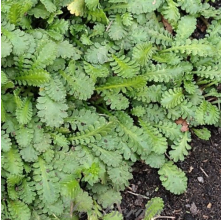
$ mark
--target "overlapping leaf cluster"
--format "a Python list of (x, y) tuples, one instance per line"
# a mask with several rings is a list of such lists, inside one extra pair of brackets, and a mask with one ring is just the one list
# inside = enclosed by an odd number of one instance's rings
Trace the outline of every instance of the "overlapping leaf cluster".
[[(122, 215), (116, 212), (103, 215), (102, 209), (113, 208), (113, 204), (121, 202), (120, 191), (124, 190), (132, 177), (131, 165), (139, 159), (157, 169), (163, 186), (175, 194), (182, 194), (187, 188), (187, 179), (184, 172), (173, 163), (184, 159), (190, 149), (191, 131), (203, 139), (209, 139), (210, 133), (203, 125), (221, 125), (220, 109), (220, 94), (217, 87), (221, 82), (221, 22), (220, 11), (201, 1), (167, 0), (101, 0), (24, 0), (15, 1), (2, 1), (2, 72), (1, 76), (2, 94), (1, 106), (2, 124), (2, 218), (15, 220), (42, 219), (78, 219), (79, 213), (87, 213), (88, 219), (123, 219)], [(206, 37), (202, 39), (192, 39), (192, 34), (196, 28), (197, 18), (212, 18), (212, 22), (208, 25)], [(161, 15), (172, 25), (173, 33), (169, 33), (163, 26)], [(189, 129), (183, 130), (180, 125), (174, 122), (181, 118), (187, 122)]]

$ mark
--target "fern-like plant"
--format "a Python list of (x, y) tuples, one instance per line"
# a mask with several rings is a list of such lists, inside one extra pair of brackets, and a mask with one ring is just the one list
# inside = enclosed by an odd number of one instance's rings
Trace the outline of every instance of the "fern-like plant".
[[(190, 149), (191, 134), (195, 133), (198, 137), (208, 140), (211, 134), (204, 125), (221, 126), (221, 116), (220, 111), (221, 95), (217, 87), (221, 82), (221, 47), (220, 10), (200, 1), (168, 0), (108, 0), (104, 1), (94, 0), (15, 0), (2, 1), (1, 16), (1, 54), (2, 62), (1, 85), (1, 110), (2, 130), (1, 134), (2, 166), (2, 219), (20, 220), (41, 219), (79, 219), (80, 213), (85, 212), (89, 220), (123, 220), (123, 215), (113, 210), (115, 204), (121, 202), (121, 191), (127, 187), (132, 176), (131, 167), (135, 162), (141, 160), (157, 170), (163, 186), (174, 194), (184, 193), (187, 188), (187, 179), (184, 172), (175, 163), (186, 158)], [(191, 39), (199, 16), (210, 18), (205, 39)], [(145, 219), (151, 219), (163, 208), (163, 201), (158, 198), (149, 201)], [(172, 25), (172, 33), (168, 32), (163, 25), (162, 16)], [(187, 128), (178, 123), (179, 119), (186, 122)], [(106, 208), (110, 210), (103, 215), (102, 209)]]

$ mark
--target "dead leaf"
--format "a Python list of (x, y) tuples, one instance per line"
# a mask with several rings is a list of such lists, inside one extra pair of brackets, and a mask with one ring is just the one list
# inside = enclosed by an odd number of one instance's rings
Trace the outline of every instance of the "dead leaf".
[(172, 34), (173, 30), (173, 29), (169, 22), (168, 23), (168, 19), (167, 21), (162, 15), (162, 21), (166, 30)]
[(198, 210), (195, 203), (194, 202), (191, 204), (190, 211), (192, 215), (197, 215), (198, 211)]
[(189, 125), (185, 119), (182, 119), (181, 117), (175, 121), (177, 125), (178, 124), (181, 124), (182, 125), (181, 130), (183, 132), (185, 132), (189, 130), (189, 126), (188, 128)]

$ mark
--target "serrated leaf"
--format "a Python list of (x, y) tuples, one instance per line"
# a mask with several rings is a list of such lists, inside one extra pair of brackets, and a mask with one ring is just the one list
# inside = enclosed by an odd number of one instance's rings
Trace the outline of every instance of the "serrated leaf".
[(173, 143), (175, 144), (171, 146), (172, 150), (169, 151), (169, 154), (172, 159), (176, 162), (179, 160), (183, 161), (184, 160), (184, 156), (188, 155), (188, 151), (186, 151), (191, 149), (191, 146), (187, 143), (191, 141), (190, 136), (189, 138), (188, 132), (185, 132), (178, 140)]
[(110, 189), (108, 190), (102, 194), (99, 194), (97, 198), (99, 203), (101, 204), (103, 208), (111, 207), (114, 203), (120, 203), (122, 198), (120, 193), (119, 192), (112, 189)]
[(174, 165), (172, 161), (169, 161), (162, 166), (158, 172), (158, 173), (160, 176), (160, 180), (162, 181), (162, 185), (168, 190), (173, 193), (178, 195), (184, 193), (187, 187), (187, 177), (186, 177), (184, 172), (179, 169), (176, 165)]
[(13, 220), (30, 220), (31, 214), (31, 212), (28, 206), (24, 203), (18, 200), (16, 201), (10, 200), (8, 204), (10, 215), (11, 213), (12, 219)]
[(205, 127), (201, 129), (192, 128), (194, 129), (192, 129), (197, 136), (201, 139), (205, 140), (209, 140), (211, 136), (211, 132), (206, 128)]
[(32, 104), (30, 100), (26, 98), (22, 103), (20, 107), (16, 109), (16, 117), (19, 123), (22, 124), (26, 124), (31, 120), (33, 112), (32, 108)]
[(68, 5), (68, 7), (67, 7), (71, 14), (75, 14), (77, 16), (83, 16), (84, 12), (85, 1), (83, 0), (74, 0), (73, 2)]
[(153, 219), (153, 218), (161, 213), (164, 207), (164, 201), (161, 199), (163, 198), (155, 197), (153, 198), (149, 201), (148, 202), (145, 207), (146, 207), (145, 215), (144, 220), (149, 220)]
[(45, 83), (49, 81), (50, 80), (50, 76), (48, 72), (44, 70), (31, 70), (26, 72), (21, 74), (21, 75), (16, 77), (15, 80), (17, 80), (20, 85), (39, 86), (40, 86)]
[(53, 77), (55, 78), (51, 78), (51, 79), (47, 84), (43, 85), (44, 90), (47, 95), (52, 99), (55, 101), (61, 101), (65, 100), (66, 92), (65, 88), (63, 84), (58, 77)]
[(10, 136), (3, 131), (1, 131), (1, 150), (5, 152), (10, 150), (12, 145), (11, 140), (9, 137)]
[(103, 220), (123, 220), (123, 216), (121, 212), (120, 214), (118, 211), (112, 211), (111, 213), (104, 215)]
[(63, 121), (67, 116), (66, 110), (68, 109), (68, 106), (62, 102), (57, 102), (51, 99), (49, 96), (45, 95), (43, 96), (38, 98), (37, 100), (38, 104), (37, 102), (36, 108), (40, 111), (38, 111), (38, 116), (40, 117), (41, 121), (46, 123), (48, 126), (55, 127), (59, 127), (65, 121)]
[(182, 102), (184, 98), (184, 96), (182, 92), (182, 88), (173, 88), (175, 89), (170, 89), (163, 94), (162, 96), (161, 103), (163, 107), (169, 108), (173, 108)]
[(3, 58), (9, 56), (12, 51), (12, 45), (9, 40), (10, 39), (8, 39), (4, 36), (2, 36), (1, 39), (1, 58)]

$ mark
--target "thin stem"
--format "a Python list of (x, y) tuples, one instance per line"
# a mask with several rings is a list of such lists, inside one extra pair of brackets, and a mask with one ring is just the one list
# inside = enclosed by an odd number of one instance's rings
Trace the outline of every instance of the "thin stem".
[(160, 218), (162, 218), (165, 219), (163, 218), (167, 219), (165, 218), (175, 219), (175, 217), (171, 216), (157, 216), (151, 219), (154, 220)]
[(134, 193), (130, 191), (126, 191), (129, 193), (133, 195), (142, 197), (143, 198), (148, 199), (150, 198), (143, 195)]
[(107, 110), (100, 106), (96, 105), (94, 106), (102, 112), (110, 116), (112, 116), (112, 114)]
[(207, 28), (209, 25), (209, 24), (207, 20), (203, 17), (201, 16), (200, 18), (206, 26)]
[(73, 201), (71, 201), (70, 206), (70, 216), (72, 219), (73, 215), (73, 211), (74, 205)]

